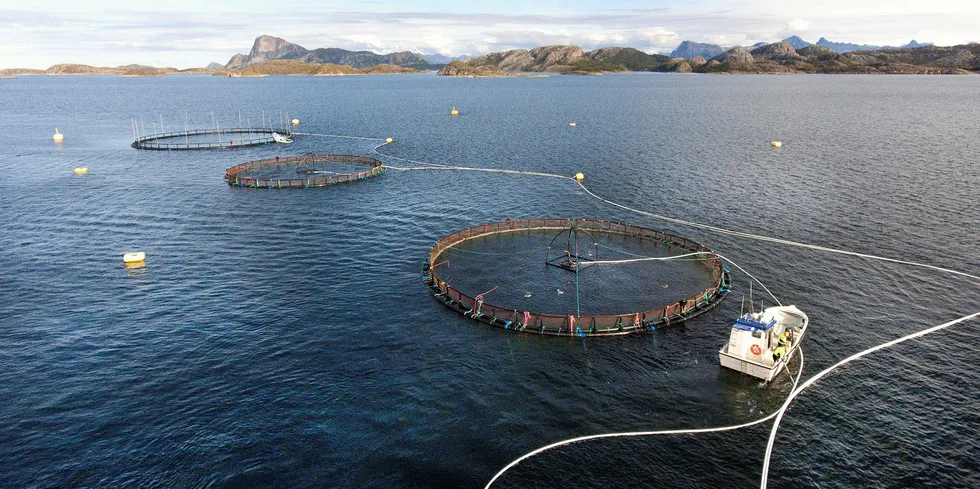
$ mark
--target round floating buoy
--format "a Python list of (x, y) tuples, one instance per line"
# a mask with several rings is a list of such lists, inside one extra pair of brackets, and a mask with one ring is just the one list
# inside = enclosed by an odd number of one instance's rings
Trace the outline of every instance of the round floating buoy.
[(64, 137), (59, 131), (56, 127), (56, 131), (54, 135), (53, 134), (53, 139), (55, 142), (59, 142), (63, 141)]
[(123, 259), (124, 263), (128, 264), (132, 264), (139, 263), (145, 261), (146, 256), (145, 252), (130, 252), (123, 255)]
[(385, 144), (389, 143), (392, 143), (393, 142), (393, 138), (387, 138), (385, 142), (387, 143)]
[(452, 117), (453, 116), (458, 116), (459, 113), (457, 109), (453, 106), (453, 107), (450, 113)]
[(89, 168), (85, 167), (80, 167), (82, 168), (76, 168), (73, 170), (76, 175), (82, 175), (87, 173)]
[(779, 141), (773, 141), (770, 143), (772, 147), (779, 148), (783, 147), (782, 146), (782, 143)]
[(580, 182), (584, 180), (584, 174), (580, 172), (575, 174), (574, 179), (579, 182)]
[(576, 127), (576, 123), (574, 122), (569, 122), (569, 126), (574, 127)]
[(291, 125), (299, 125), (300, 123), (299, 119), (292, 119), (291, 123), (293, 124)]

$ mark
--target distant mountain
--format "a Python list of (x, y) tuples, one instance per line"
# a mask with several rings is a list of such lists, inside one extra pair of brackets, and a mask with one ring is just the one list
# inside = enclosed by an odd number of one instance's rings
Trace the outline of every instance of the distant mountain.
[(909, 43), (902, 47), (903, 48), (911, 48), (922, 47), (931, 46), (934, 44), (932, 43), (920, 43), (913, 39)]
[(899, 47), (856, 44), (839, 42), (832, 42), (823, 37), (817, 41), (816, 45), (830, 48), (839, 53), (845, 53), (855, 51), (886, 50), (913, 48), (932, 46), (932, 43), (919, 43), (914, 40), (907, 44)]
[(980, 73), (980, 45), (966, 45), (947, 47), (928, 46), (839, 53), (826, 46), (809, 45), (797, 50), (788, 40), (759, 46), (751, 50), (738, 46), (722, 52), (708, 60), (701, 56), (686, 59), (647, 54), (632, 48), (618, 47), (602, 48), (586, 52), (576, 46), (548, 46), (527, 50), (520, 49), (484, 55), (465, 62), (453, 61), (438, 73), (442, 75), (470, 77), (499, 76), (516, 73), (545, 72), (569, 74), (595, 74), (620, 71), (646, 71), (690, 73), (869, 73), (946, 74)]
[(585, 56), (594, 61), (604, 63), (608, 63), (621, 65), (631, 71), (652, 71), (665, 63), (671, 61), (669, 57), (657, 54), (648, 54), (633, 48), (617, 47), (609, 47), (607, 48), (602, 48), (587, 52)]
[(741, 47), (734, 48), (712, 59), (693, 71), (709, 73), (825, 73), (946, 74), (968, 74), (980, 72), (980, 45), (965, 45), (946, 47), (925, 46), (912, 48), (893, 48), (874, 50), (855, 50), (840, 54), (828, 46), (812, 45), (797, 50), (787, 41), (756, 48), (750, 52)]
[(790, 44), (794, 49), (798, 50), (812, 45), (813, 44), (806, 41), (795, 35), (782, 40), (782, 41)]
[(553, 45), (526, 50), (520, 49), (488, 54), (472, 58), (464, 62), (453, 60), (439, 73), (452, 76), (497, 76), (507, 73), (534, 72), (549, 72), (573, 74), (597, 74), (605, 72), (630, 71), (652, 71), (669, 61), (670, 57), (648, 54), (633, 48), (621, 47), (608, 47), (585, 52), (579, 46), (561, 45)]
[(312, 64), (332, 64), (349, 66), (360, 69), (382, 64), (388, 64), (410, 68), (423, 69), (431, 69), (431, 64), (418, 54), (405, 51), (381, 55), (368, 51), (352, 51), (336, 48), (321, 48), (310, 50), (276, 37), (263, 35), (256, 38), (250, 53), (246, 55), (241, 53), (234, 55), (224, 67), (231, 69), (241, 69), (273, 60), (294, 60)]
[(683, 41), (676, 49), (671, 52), (670, 58), (681, 58), (690, 59), (699, 56), (709, 59), (722, 54), (725, 50), (720, 46), (709, 44), (690, 41)]
[(423, 57), (428, 63), (433, 64), (448, 64), (452, 61), (464, 61), (472, 58), (474, 56), (466, 55), (462, 55), (454, 57), (449, 57), (444, 55), (438, 54), (431, 54), (427, 55), (423, 55)]
[(225, 66), (221, 64), (216, 62), (210, 62), (206, 67), (206, 69), (221, 69)]

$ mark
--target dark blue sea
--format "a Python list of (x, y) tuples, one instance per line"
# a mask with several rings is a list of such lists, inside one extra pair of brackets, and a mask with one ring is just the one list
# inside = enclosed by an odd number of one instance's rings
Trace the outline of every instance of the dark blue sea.
[[(377, 150), (386, 155), (433, 163), (587, 176), (584, 183), (597, 194), (630, 207), (729, 229), (980, 273), (980, 76), (728, 76), (631, 74), (590, 77), (451, 79), (432, 75), (234, 79), (211, 77), (22, 77), (0, 82), (0, 488), (78, 488), (482, 487), (502, 467), (528, 451), (559, 440), (597, 433), (721, 426), (752, 421), (778, 408), (792, 387), (785, 373), (768, 386), (719, 367), (717, 358), (750, 280), (733, 270), (733, 292), (719, 308), (681, 325), (627, 338), (557, 338), (513, 333), (466, 319), (433, 299), (419, 277), (430, 248), (438, 239), (463, 228), (509, 218), (578, 217), (625, 222), (689, 237), (730, 258), (765, 283), (783, 304), (794, 304), (809, 314), (803, 379), (862, 349), (980, 310), (980, 283), (942, 272), (713, 233), (621, 210), (590, 197), (570, 180), (481, 172), (392, 170), (375, 179), (331, 188), (287, 191), (230, 187), (222, 179), (225, 169), (248, 160), (313, 152), (373, 155), (377, 141), (296, 135), (294, 144), (209, 152), (156, 152), (131, 149), (133, 118), (169, 130), (210, 127), (213, 119), (226, 128), (288, 113), (302, 132), (396, 139)], [(980, 322), (974, 320), (871, 355), (837, 370), (797, 397), (781, 426), (773, 455), (769, 487), (980, 487)], [(505, 474), (494, 487), (758, 488), (768, 424), (714, 434), (594, 440), (543, 453)], [(124, 268), (123, 252), (146, 251), (146, 268)], [(609, 287), (636, 296), (640, 282)], [(51, 142), (55, 127), (66, 136), (62, 144)]]

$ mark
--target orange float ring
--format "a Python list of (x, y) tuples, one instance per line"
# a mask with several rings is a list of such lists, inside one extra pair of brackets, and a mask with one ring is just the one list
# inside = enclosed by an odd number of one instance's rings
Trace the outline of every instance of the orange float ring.
[(750, 349), (751, 353), (755, 355), (759, 355), (762, 353), (762, 349), (757, 344), (753, 344)]

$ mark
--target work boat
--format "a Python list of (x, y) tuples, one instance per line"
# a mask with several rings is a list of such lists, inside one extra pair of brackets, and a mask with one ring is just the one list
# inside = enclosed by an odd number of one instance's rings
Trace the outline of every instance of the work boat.
[(283, 135), (280, 134), (276, 132), (272, 132), (273, 139), (278, 143), (286, 144), (291, 143), (293, 142), (291, 138), (287, 136)]
[(729, 341), (719, 352), (720, 361), (722, 366), (762, 379), (766, 382), (770, 381), (787, 365), (801, 345), (808, 323), (807, 315), (794, 306), (768, 307), (757, 313), (749, 312), (740, 317), (732, 327)]

